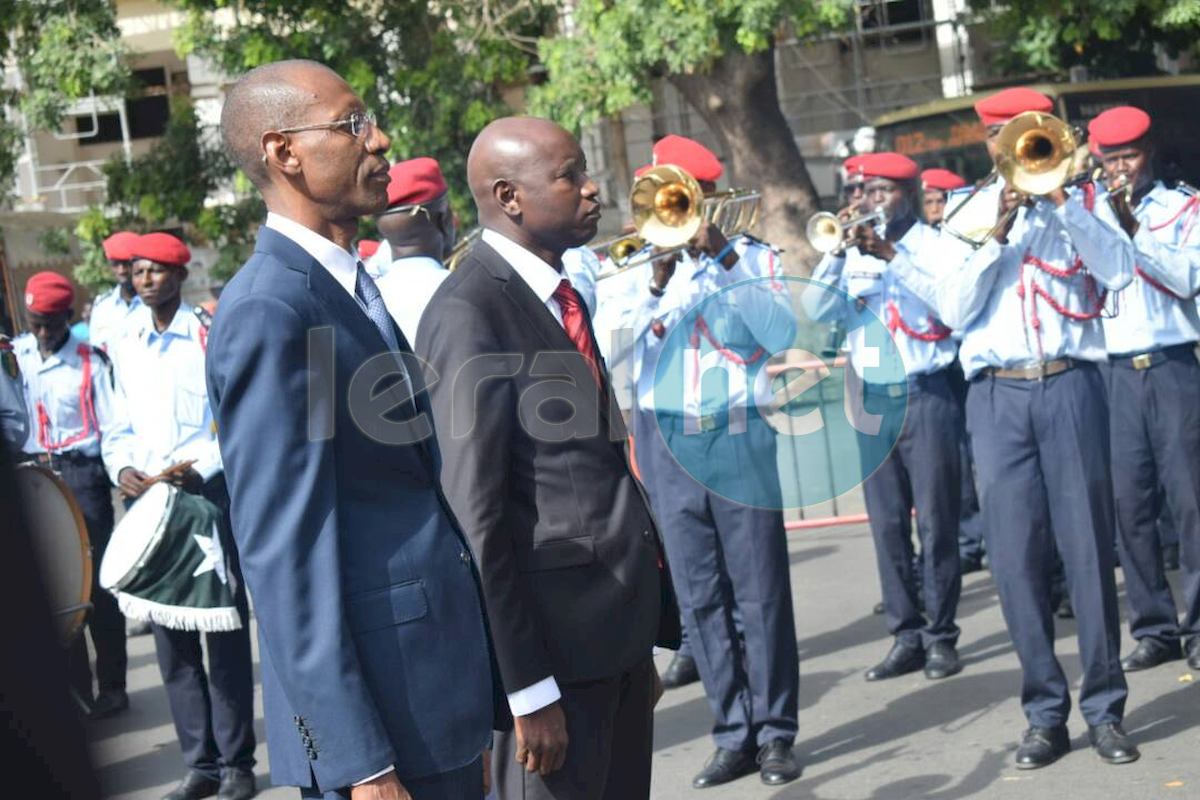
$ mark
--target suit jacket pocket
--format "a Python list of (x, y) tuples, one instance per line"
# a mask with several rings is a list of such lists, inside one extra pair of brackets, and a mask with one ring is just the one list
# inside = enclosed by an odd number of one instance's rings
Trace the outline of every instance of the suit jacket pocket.
[(422, 618), (428, 614), (428, 603), (422, 581), (412, 580), (346, 598), (347, 614), (352, 632), (358, 634), (373, 630), (390, 627)]
[(523, 570), (528, 572), (558, 569), (585, 565), (595, 561), (595, 546), (593, 537), (589, 535), (569, 538), (557, 538), (535, 542)]

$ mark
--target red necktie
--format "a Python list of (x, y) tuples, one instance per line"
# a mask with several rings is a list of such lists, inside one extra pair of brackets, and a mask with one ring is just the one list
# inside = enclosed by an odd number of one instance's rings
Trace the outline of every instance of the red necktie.
[(598, 386), (603, 387), (599, 366), (596, 359), (594, 343), (588, 327), (580, 298), (568, 280), (563, 279), (553, 294), (560, 307), (564, 329), (568, 337), (586, 360)]

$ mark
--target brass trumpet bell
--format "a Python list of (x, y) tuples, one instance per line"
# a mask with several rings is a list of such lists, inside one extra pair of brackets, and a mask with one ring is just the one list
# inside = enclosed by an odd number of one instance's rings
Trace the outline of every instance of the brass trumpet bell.
[(658, 247), (675, 247), (685, 244), (693, 238), (703, 222), (704, 194), (698, 182), (687, 172), (675, 166), (664, 165), (652, 168), (636, 180), (631, 190), (630, 203), (634, 225), (643, 239)]
[(642, 238), (635, 236), (629, 236), (617, 240), (608, 247), (608, 252), (611, 258), (616, 262), (620, 262), (624, 261), (645, 247), (646, 243)]
[(996, 169), (1009, 186), (1025, 194), (1040, 196), (1059, 188), (1072, 176), (1078, 143), (1070, 126), (1053, 115), (1032, 111), (1017, 115), (1000, 130), (996, 142)]
[(822, 253), (829, 253), (836, 249), (841, 243), (843, 239), (843, 227), (841, 222), (835, 214), (828, 212), (820, 212), (813, 215), (808, 221), (805, 232), (806, 238), (815, 251)]

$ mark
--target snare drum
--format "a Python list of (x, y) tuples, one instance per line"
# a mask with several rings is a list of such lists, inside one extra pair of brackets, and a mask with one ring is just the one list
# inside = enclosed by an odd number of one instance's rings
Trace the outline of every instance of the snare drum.
[(159, 546), (170, 520), (178, 490), (166, 483), (161, 482), (153, 485), (141, 495), (126, 512), (115, 528), (102, 560), (99, 573), (100, 586), (115, 594), (128, 585), (141, 571)]
[(16, 486), (41, 572), (60, 642), (65, 646), (71, 643), (81, 630), (91, 606), (92, 579), (93, 571), (91, 549), (85, 520), (73, 493), (57, 474), (41, 465), (23, 464), (16, 468)]

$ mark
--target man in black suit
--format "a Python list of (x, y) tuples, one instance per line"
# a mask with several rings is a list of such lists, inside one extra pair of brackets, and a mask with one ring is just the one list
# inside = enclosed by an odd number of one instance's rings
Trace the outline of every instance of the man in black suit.
[(583, 305), (562, 272), (562, 253), (593, 238), (600, 215), (597, 185), (587, 176), (585, 158), (575, 138), (552, 122), (531, 118), (507, 118), (492, 123), (477, 137), (468, 159), (468, 177), (484, 230), (481, 240), (435, 294), (422, 319), (418, 340), (437, 377), (430, 387), (438, 438), (444, 453), (443, 483), (480, 564), (484, 595), (515, 731), (497, 736), (493, 781), (504, 798), (643, 798), (649, 795), (653, 705), (660, 687), (650, 654), (654, 643), (678, 646), (678, 616), (657, 528), (642, 487), (630, 471), (624, 426)]

